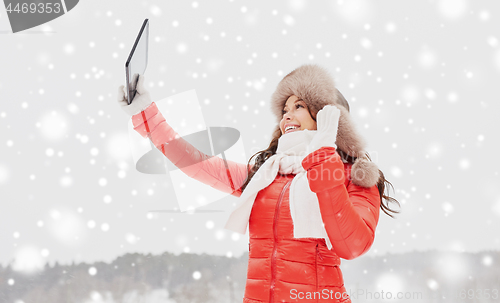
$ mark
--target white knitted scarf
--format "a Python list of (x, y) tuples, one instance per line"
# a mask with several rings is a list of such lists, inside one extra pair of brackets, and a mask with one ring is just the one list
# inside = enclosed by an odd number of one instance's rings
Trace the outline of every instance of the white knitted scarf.
[(230, 215), (226, 223), (225, 228), (245, 235), (252, 207), (258, 192), (273, 182), (276, 177), (278, 172), (282, 174), (296, 174), (291, 183), (289, 192), (290, 210), (293, 223), (293, 232), (294, 238), (324, 238), (329, 249), (332, 247), (323, 224), (318, 201), (316, 194), (310, 190), (306, 173), (301, 164), (302, 160), (311, 152), (309, 144), (317, 131), (313, 130), (303, 130), (289, 133), (282, 135), (279, 140), (276, 154), (267, 159), (255, 173), (245, 189), (239, 199), (239, 203)]

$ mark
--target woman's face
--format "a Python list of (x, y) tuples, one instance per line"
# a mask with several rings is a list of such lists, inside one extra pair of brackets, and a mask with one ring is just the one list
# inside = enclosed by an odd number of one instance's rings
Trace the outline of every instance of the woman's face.
[[(309, 130), (316, 130), (317, 126), (316, 121), (312, 118), (310, 113), (305, 102), (300, 100), (297, 96), (293, 95), (288, 98), (282, 111), (283, 115), (280, 124), (281, 134), (289, 133), (289, 132), (308, 129)], [(295, 128), (290, 128), (287, 126), (295, 126)]]

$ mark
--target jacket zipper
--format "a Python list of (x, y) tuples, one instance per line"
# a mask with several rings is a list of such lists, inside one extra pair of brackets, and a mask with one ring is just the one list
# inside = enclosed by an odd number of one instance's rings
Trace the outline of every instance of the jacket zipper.
[(319, 292), (319, 283), (318, 266), (318, 255), (322, 261), (323, 259), (323, 258), (319, 252), (319, 244), (316, 244), (316, 256), (315, 260), (316, 278), (316, 292)]
[(319, 259), (323, 260), (323, 258), (319, 251), (319, 245), (318, 243), (316, 247), (317, 251), (317, 255), (321, 258)]
[(277, 243), (278, 238), (277, 233), (277, 223), (279, 215), (279, 212), (283, 196), (286, 190), (292, 181), (293, 180), (291, 180), (286, 183), (281, 192), (277, 203), (276, 206), (274, 217), (273, 225), (274, 241), (273, 254), (272, 252), (271, 265), (272, 273), (270, 291), (270, 297), (269, 302), (272, 303), (274, 302), (274, 291), (275, 287), (276, 269), (276, 265)]

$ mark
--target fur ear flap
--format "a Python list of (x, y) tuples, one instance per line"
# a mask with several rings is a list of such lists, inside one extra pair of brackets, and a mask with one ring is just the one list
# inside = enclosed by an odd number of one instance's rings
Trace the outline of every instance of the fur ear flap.
[(359, 157), (364, 154), (365, 146), (366, 145), (364, 139), (358, 133), (349, 113), (346, 108), (340, 105), (334, 105), (340, 110), (340, 114), (338, 128), (337, 133), (336, 144), (341, 150), (345, 152), (349, 155), (353, 157)]
[(370, 161), (364, 157), (358, 157), (355, 161), (351, 168), (351, 179), (353, 183), (359, 186), (365, 187), (369, 188), (377, 184), (380, 176), (379, 170), (376, 164)]

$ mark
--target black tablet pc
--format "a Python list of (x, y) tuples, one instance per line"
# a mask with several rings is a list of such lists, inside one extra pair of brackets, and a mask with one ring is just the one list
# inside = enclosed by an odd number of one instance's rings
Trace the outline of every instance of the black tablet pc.
[(128, 104), (131, 104), (134, 97), (136, 93), (136, 88), (139, 75), (143, 75), (146, 69), (148, 60), (148, 48), (149, 26), (149, 20), (145, 19), (138, 35), (132, 48), (128, 58), (125, 64), (126, 73), (127, 91), (127, 98)]

